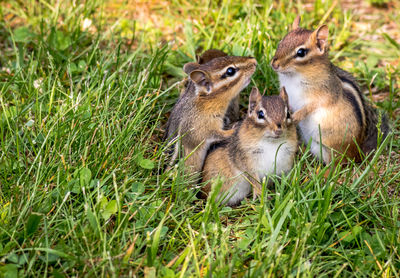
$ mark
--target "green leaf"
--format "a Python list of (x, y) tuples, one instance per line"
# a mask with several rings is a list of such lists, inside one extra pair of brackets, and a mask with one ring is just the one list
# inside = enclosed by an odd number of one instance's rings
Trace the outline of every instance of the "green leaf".
[(78, 71), (78, 69), (77, 65), (73, 62), (72, 61), (69, 65), (69, 69), (70, 73), (73, 73)]
[(369, 69), (373, 68), (378, 64), (379, 60), (379, 58), (378, 57), (373, 55), (369, 55), (366, 62), (367, 66)]
[(6, 278), (17, 278), (18, 276), (18, 266), (14, 264), (8, 264), (1, 267), (0, 268), (0, 276)]
[(29, 257), (28, 253), (22, 253), (19, 257), (18, 265), (19, 264), (21, 266), (27, 263), (29, 258)]
[(148, 159), (146, 159), (142, 157), (140, 157), (138, 162), (139, 166), (145, 169), (149, 169), (150, 170), (154, 168), (154, 162)]
[(34, 120), (30, 119), (25, 125), (27, 127), (32, 127), (34, 123)]
[(40, 255), (39, 258), (41, 260), (46, 263), (53, 263), (59, 260), (60, 258), (57, 254), (53, 253), (48, 253), (44, 255)]
[(89, 209), (87, 209), (86, 214), (87, 214), (87, 218), (92, 229), (97, 233), (98, 231), (97, 219), (96, 218), (92, 211)]
[(65, 277), (62, 273), (55, 269), (54, 269), (52, 273), (53, 277), (58, 278), (64, 278)]
[(349, 230), (341, 232), (338, 234), (339, 240), (342, 239), (342, 241), (348, 243), (352, 242), (355, 238), (354, 234), (350, 231), (352, 230)]
[(91, 170), (85, 167), (81, 169), (79, 174), (80, 182), (81, 187), (88, 185), (91, 179), (92, 175)]
[(114, 214), (118, 211), (118, 205), (116, 200), (113, 200), (109, 202), (108, 203), (102, 212), (102, 217), (106, 220), (108, 219)]
[(103, 196), (100, 200), (99, 205), (101, 209), (105, 209), (106, 205), (107, 207), (108, 201), (107, 197)]
[(58, 50), (63, 51), (67, 49), (71, 44), (72, 41), (70, 37), (62, 32), (63, 31), (60, 31), (53, 29), (49, 37), (49, 44), (54, 48)]
[(31, 32), (31, 31), (29, 28), (25, 27), (18, 27), (14, 32), (14, 38), (15, 42), (19, 42), (26, 43), (31, 41), (35, 34)]
[(12, 253), (7, 256), (7, 261), (12, 262), (10, 263), (18, 264), (19, 260), (18, 255), (14, 253)]
[(59, 31), (56, 32), (57, 42), (57, 48), (62, 51), (66, 49), (70, 46), (71, 42), (71, 40), (69, 36), (64, 34), (63, 32)]
[(164, 278), (174, 278), (175, 276), (175, 274), (173, 270), (169, 268), (165, 267), (162, 267), (160, 271), (160, 276)]
[(246, 250), (251, 242), (252, 240), (246, 237), (244, 237), (239, 241), (238, 248), (242, 250)]
[(78, 181), (79, 180), (72, 180), (68, 183), (71, 185), (71, 189), (70, 189), (72, 193), (77, 194), (79, 194), (81, 191), (81, 187)]
[(136, 193), (140, 194), (144, 192), (145, 191), (145, 187), (143, 183), (138, 182), (134, 182), (132, 185), (131, 191), (134, 193)]
[(363, 228), (360, 226), (355, 226), (352, 228), (352, 232), (355, 237), (357, 236), (362, 232)]
[(39, 214), (35, 213), (32, 213), (29, 217), (27, 223), (25, 227), (26, 237), (29, 237), (34, 234), (37, 230), (40, 222), (43, 216)]
[(86, 68), (86, 62), (84, 60), (80, 60), (78, 63), (78, 67), (79, 71), (84, 71)]

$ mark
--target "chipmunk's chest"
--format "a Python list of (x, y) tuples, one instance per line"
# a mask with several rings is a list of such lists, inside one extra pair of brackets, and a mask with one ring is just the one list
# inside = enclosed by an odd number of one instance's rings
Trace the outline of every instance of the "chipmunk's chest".
[(289, 100), (289, 106), (294, 112), (300, 109), (309, 102), (306, 92), (306, 85), (302, 77), (298, 74), (294, 74), (288, 75), (279, 73), (279, 79), (281, 88), (284, 86), (287, 92)]
[(290, 170), (292, 166), (293, 162), (293, 154), (294, 152), (288, 142), (284, 140), (279, 141), (267, 142), (260, 143), (258, 147), (255, 151), (255, 167), (259, 176), (260, 180), (265, 176), (271, 174), (276, 174), (280, 175), (282, 172), (286, 172)]

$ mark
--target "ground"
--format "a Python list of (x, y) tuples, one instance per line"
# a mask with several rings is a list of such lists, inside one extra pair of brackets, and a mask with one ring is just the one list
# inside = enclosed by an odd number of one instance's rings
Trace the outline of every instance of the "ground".
[[(7, 0), (0, 4), (0, 277), (36, 276), (41, 277), (145, 276), (150, 277), (212, 277), (351, 276), (400, 277), (400, 218), (399, 95), (400, 30), (398, 20), (399, 2), (384, 0), (354, 1), (196, 1), (105, 1)], [(275, 180), (274, 186), (263, 189), (263, 195), (255, 200), (250, 199), (233, 208), (219, 206), (213, 197), (206, 201), (195, 198), (198, 188), (184, 172), (182, 162), (170, 171), (164, 171), (163, 130), (170, 111), (177, 98), (185, 76), (182, 70), (184, 63), (193, 61), (200, 49), (219, 48), (233, 55), (252, 55), (260, 63), (249, 88), (256, 85), (267, 94), (278, 94), (278, 79), (268, 64), (279, 42), (298, 13), (302, 16), (302, 27), (314, 28), (323, 23), (328, 24), (330, 32), (330, 57), (335, 64), (354, 74), (370, 102), (389, 116), (393, 131), (376, 152), (363, 162), (336, 169), (331, 165), (322, 165), (304, 148), (297, 154), (294, 169), (281, 180)], [(242, 93), (241, 106), (245, 109), (249, 92), (248, 88)], [(323, 177), (328, 168), (331, 175)]]

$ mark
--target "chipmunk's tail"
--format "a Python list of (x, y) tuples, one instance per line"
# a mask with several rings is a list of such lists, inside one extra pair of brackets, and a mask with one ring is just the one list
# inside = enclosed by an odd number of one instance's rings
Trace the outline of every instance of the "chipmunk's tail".
[(361, 147), (362, 151), (367, 154), (373, 150), (376, 149), (378, 140), (378, 134), (381, 133), (381, 140), (383, 141), (386, 137), (390, 131), (390, 128), (387, 115), (385, 113), (381, 113), (376, 109), (367, 103), (365, 103), (365, 114), (367, 122), (366, 121), (365, 139)]

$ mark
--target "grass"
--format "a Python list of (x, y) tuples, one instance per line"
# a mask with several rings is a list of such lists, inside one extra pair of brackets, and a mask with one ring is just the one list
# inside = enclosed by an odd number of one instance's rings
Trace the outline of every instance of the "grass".
[[(379, 33), (380, 27), (394, 22), (396, 6), (372, 8), (378, 14), (385, 15), (374, 21), (362, 21), (371, 27), (359, 31), (360, 16), (353, 8), (344, 12), (336, 1), (317, 1), (313, 4), (289, 1), (244, 2), (224, 1), (217, 3), (205, 1), (198, 5), (183, 1), (118, 2), (112, 1), (9, 1), (0, 3), (0, 277), (90, 277), (94, 276), (199, 277), (253, 277), (374, 276), (399, 277), (400, 261), (399, 126), (399, 45), (394, 33)], [(296, 15), (296, 10), (303, 14), (303, 26), (314, 27), (323, 22), (328, 23), (331, 34), (331, 56), (336, 64), (355, 74), (369, 98), (390, 115), (393, 132), (383, 143), (373, 158), (332, 171), (327, 180), (322, 174), (333, 165), (322, 166), (305, 150), (298, 153), (293, 171), (281, 180), (276, 180), (273, 187), (263, 189), (263, 195), (257, 201), (246, 200), (236, 208), (223, 207), (210, 200), (206, 202), (195, 197), (198, 190), (184, 174), (182, 163), (168, 172), (159, 171), (165, 164), (161, 139), (168, 114), (179, 94), (183, 63), (192, 61), (198, 49), (219, 48), (235, 55), (251, 55), (257, 58), (259, 66), (250, 86), (255, 85), (269, 94), (277, 93), (278, 84), (276, 76), (268, 65), (277, 45)], [(248, 90), (242, 93), (242, 106), (246, 106)]]

